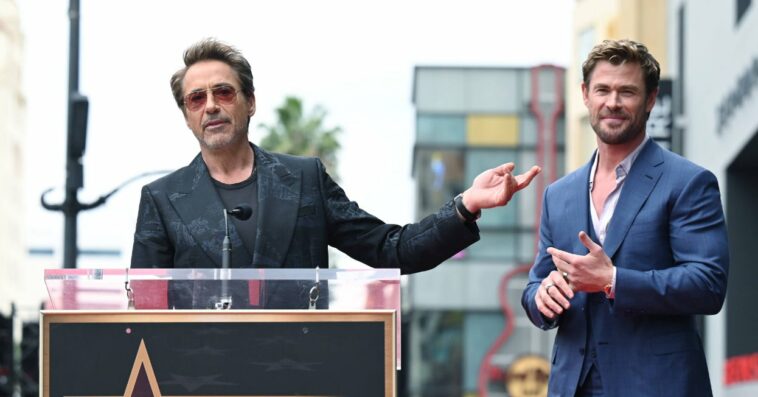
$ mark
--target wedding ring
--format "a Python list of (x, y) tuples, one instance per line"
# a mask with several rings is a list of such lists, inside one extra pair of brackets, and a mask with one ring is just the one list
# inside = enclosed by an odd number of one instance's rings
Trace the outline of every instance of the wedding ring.
[(565, 272), (562, 272), (563, 279), (568, 283), (569, 282), (568, 273), (564, 271)]
[(546, 293), (548, 293), (549, 296), (549, 288), (554, 287), (555, 287), (555, 284), (553, 282), (549, 282), (549, 283), (545, 285), (545, 289)]

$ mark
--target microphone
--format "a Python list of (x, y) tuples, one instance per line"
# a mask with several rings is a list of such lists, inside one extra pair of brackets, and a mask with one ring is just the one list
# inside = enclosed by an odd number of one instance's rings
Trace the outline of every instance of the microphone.
[(240, 205), (229, 211), (226, 212), (231, 215), (237, 219), (243, 221), (247, 220), (251, 217), (252, 213), (252, 209), (249, 205), (245, 204), (240, 204)]
[[(222, 269), (226, 270), (230, 268), (231, 256), (231, 246), (229, 229), (228, 214), (239, 220), (244, 221), (248, 220), (252, 215), (252, 208), (246, 204), (241, 204), (231, 210), (223, 209), (225, 228), (225, 234), (222, 246)], [(228, 284), (226, 279), (222, 279), (221, 302), (217, 303), (217, 308), (227, 309), (231, 307), (231, 298), (228, 294)]]
[(252, 212), (252, 208), (246, 204), (241, 204), (231, 210), (224, 209), (225, 233), (222, 249), (222, 268), (226, 269), (230, 268), (231, 252), (231, 246), (229, 233), (228, 220), (227, 214), (232, 216), (237, 219), (243, 221), (250, 219)]

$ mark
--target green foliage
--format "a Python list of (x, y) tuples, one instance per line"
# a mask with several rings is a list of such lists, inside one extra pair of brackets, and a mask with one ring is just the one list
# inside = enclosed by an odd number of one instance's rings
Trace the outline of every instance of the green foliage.
[(263, 129), (267, 133), (260, 143), (261, 148), (275, 152), (305, 156), (312, 156), (319, 157), (333, 179), (337, 180), (337, 153), (340, 147), (337, 136), (341, 131), (340, 127), (325, 128), (323, 124), (327, 111), (318, 105), (309, 113), (305, 115), (302, 102), (299, 98), (290, 96), (285, 99), (283, 104), (276, 109), (278, 120), (274, 125), (259, 124), (259, 128)]

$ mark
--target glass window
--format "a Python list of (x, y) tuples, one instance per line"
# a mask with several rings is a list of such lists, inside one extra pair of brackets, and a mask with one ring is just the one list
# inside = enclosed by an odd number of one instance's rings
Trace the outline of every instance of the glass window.
[(464, 162), (463, 151), (457, 150), (417, 149), (414, 167), (417, 184), (417, 213), (420, 218), (436, 211), (455, 196), (464, 190), (467, 186), (464, 177)]
[(531, 69), (525, 69), (519, 72), (519, 78), (520, 92), (519, 94), (521, 98), (520, 101), (520, 107), (519, 111), (525, 113), (530, 113), (531, 101), (532, 94), (531, 91), (532, 87), (531, 80)]
[(536, 247), (535, 243), (536, 235), (535, 236), (536, 230), (530, 231), (523, 231), (519, 233), (518, 258), (519, 262), (525, 264), (533, 264), (536, 254)]
[(532, 146), (537, 144), (538, 138), (537, 123), (535, 118), (531, 115), (521, 118), (520, 129), (520, 141), (522, 145), (527, 145)]
[[(537, 224), (537, 217), (538, 215), (536, 211), (541, 210), (536, 208), (538, 199), (542, 195), (537, 178), (544, 178), (544, 174), (539, 174), (531, 183), (529, 187), (517, 193), (515, 200), (518, 201), (518, 225), (521, 227), (532, 227)], [(532, 166), (537, 165), (536, 154), (533, 150), (523, 150), (519, 152), (516, 164), (516, 173), (521, 173), (526, 171)]]
[(517, 80), (519, 76), (516, 69), (491, 68), (471, 68), (466, 70), (465, 88), (464, 92), (465, 102), (465, 111), (469, 113), (488, 113), (513, 114), (518, 112), (519, 107), (517, 91), (518, 85)]
[(560, 145), (565, 145), (565, 120), (562, 114), (558, 119), (556, 125), (557, 133), (556, 142)]
[(464, 347), (464, 380), (463, 384), (465, 392), (473, 392), (477, 391), (479, 371), (483, 363), (486, 353), (495, 342), (499, 336), (503, 331), (505, 326), (502, 314), (496, 312), (486, 313), (472, 313), (470, 312), (466, 314), (464, 322), (464, 337), (463, 341)]
[(562, 150), (557, 152), (557, 159), (556, 163), (557, 169), (557, 177), (559, 178), (566, 174), (566, 158), (565, 151)]
[(462, 396), (462, 352), (463, 315), (460, 311), (416, 311), (413, 316), (411, 333), (413, 340), (412, 344), (418, 347), (411, 350), (420, 352), (417, 356), (411, 356), (418, 376), (411, 377), (411, 390), (421, 390), (421, 396), (426, 397), (449, 396)]
[(438, 145), (464, 145), (466, 141), (466, 120), (465, 116), (459, 115), (441, 115), (419, 114), (417, 118), (417, 143), (423, 144), (428, 143)]
[(596, 43), (595, 35), (595, 31), (594, 27), (590, 27), (581, 31), (578, 37), (578, 44), (576, 47), (577, 52), (576, 54), (576, 58), (579, 63), (579, 69), (578, 77), (580, 81), (582, 80), (581, 65), (584, 61)]
[(538, 97), (539, 101), (543, 103), (554, 103), (558, 101), (557, 90), (561, 88), (557, 86), (557, 69), (549, 67), (543, 67), (539, 69), (537, 76), (539, 92)]
[(502, 262), (503, 261), (512, 261), (516, 259), (516, 234), (512, 232), (507, 232), (488, 230), (483, 230), (480, 235), (480, 241), (474, 244), (467, 249), (468, 257), (474, 260), (485, 260)]
[(452, 68), (430, 68), (416, 67), (414, 94), (414, 99), (417, 110), (423, 112), (435, 112), (439, 113), (458, 112), (465, 111), (465, 91), (466, 80), (465, 71), (461, 69)]

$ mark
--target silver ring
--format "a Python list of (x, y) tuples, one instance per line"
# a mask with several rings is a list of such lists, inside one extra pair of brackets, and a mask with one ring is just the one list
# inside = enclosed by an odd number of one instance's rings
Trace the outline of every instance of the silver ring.
[(563, 271), (562, 273), (563, 279), (567, 282), (569, 281), (568, 276), (569, 276), (567, 272)]
[(548, 295), (549, 295), (549, 288), (554, 287), (555, 287), (555, 283), (551, 282), (550, 282), (546, 285), (545, 286), (545, 290)]

